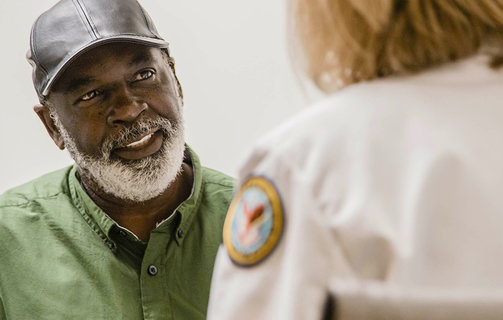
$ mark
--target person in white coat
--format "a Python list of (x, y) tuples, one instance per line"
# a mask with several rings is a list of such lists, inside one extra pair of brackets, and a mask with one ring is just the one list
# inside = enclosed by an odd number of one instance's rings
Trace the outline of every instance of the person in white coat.
[(296, 43), (301, 50), (297, 63), (316, 86), (327, 94), (325, 99), (282, 125), (255, 144), (241, 168), (238, 189), (228, 212), (224, 228), (224, 244), (219, 251), (213, 277), (208, 319), (320, 319), (324, 316), (340, 319), (448, 319), (503, 319), (503, 67), (503, 0), (291, 0), (291, 16)]

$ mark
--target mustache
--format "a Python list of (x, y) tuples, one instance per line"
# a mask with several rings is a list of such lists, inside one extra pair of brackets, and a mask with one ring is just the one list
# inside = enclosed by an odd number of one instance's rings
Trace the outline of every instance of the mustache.
[(101, 148), (101, 152), (104, 156), (109, 157), (113, 149), (125, 146), (133, 141), (138, 140), (147, 133), (161, 130), (165, 138), (168, 137), (175, 132), (178, 124), (174, 123), (167, 119), (162, 117), (159, 117), (154, 119), (140, 119), (133, 123), (130, 127), (126, 127), (115, 133), (109, 136), (104, 140)]

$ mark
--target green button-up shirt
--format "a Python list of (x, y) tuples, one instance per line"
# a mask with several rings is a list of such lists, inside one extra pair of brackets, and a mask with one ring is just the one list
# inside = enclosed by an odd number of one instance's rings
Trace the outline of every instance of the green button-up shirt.
[(0, 319), (205, 319), (211, 277), (216, 252), (221, 240), (221, 229), (233, 190), (233, 180), (224, 174), (202, 167), (196, 154), (190, 150), (195, 180), (190, 198), (183, 202), (172, 216), (153, 230), (148, 243), (143, 243), (132, 233), (118, 225), (93, 202), (81, 187), (74, 166), (44, 176), (29, 183), (11, 190), (0, 196)]

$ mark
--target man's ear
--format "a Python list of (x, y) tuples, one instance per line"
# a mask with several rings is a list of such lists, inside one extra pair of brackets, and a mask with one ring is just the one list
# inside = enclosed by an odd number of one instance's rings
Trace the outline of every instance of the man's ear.
[(62, 150), (64, 149), (64, 142), (62, 137), (51, 116), (50, 117), (50, 112), (48, 107), (43, 105), (35, 105), (33, 109), (36, 113), (44, 125), (47, 131), (57, 146)]

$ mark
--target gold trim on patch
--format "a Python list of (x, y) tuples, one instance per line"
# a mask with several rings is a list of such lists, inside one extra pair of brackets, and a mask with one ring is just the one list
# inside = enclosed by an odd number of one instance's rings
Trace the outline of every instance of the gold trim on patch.
[[(266, 258), (276, 246), (283, 230), (284, 217), (280, 198), (276, 189), (270, 181), (263, 177), (254, 176), (245, 182), (231, 203), (225, 220), (223, 232), (223, 241), (230, 257), (235, 263), (245, 266), (250, 266), (259, 262)], [(235, 218), (238, 207), (243, 198), (244, 193), (251, 187), (256, 187), (262, 190), (268, 198), (272, 208), (272, 229), (268, 236), (266, 242), (254, 252), (246, 255), (238, 251), (234, 246), (232, 242), (232, 225)]]

